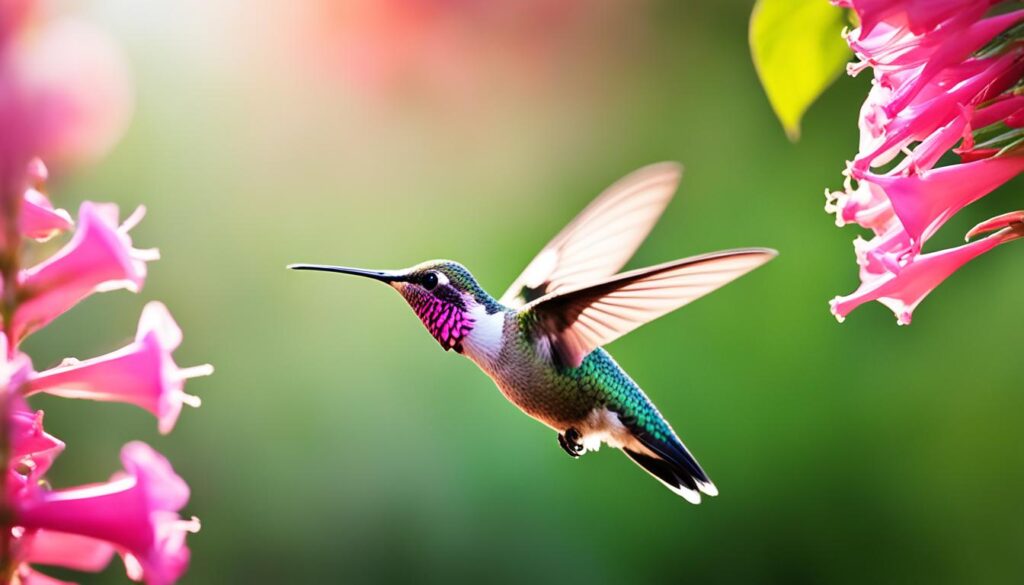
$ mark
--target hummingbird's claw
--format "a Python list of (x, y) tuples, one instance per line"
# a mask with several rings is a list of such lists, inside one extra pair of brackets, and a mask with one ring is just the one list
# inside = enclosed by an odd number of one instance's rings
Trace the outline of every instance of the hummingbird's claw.
[(574, 458), (579, 458), (584, 450), (584, 446), (580, 443), (581, 435), (577, 429), (570, 427), (563, 433), (558, 434), (559, 445), (565, 450), (567, 454)]

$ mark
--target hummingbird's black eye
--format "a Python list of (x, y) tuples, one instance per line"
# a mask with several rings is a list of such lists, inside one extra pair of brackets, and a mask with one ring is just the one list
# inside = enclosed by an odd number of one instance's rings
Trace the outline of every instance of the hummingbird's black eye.
[(422, 286), (428, 290), (433, 290), (438, 284), (439, 280), (437, 274), (433, 272), (428, 272), (422, 279)]

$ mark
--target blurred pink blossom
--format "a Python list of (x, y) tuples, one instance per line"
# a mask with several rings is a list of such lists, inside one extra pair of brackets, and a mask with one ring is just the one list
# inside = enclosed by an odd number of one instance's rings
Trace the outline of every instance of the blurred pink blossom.
[[(625, 3), (603, 0), (514, 0), (353, 0), (342, 2), (328, 0), (288, 3), (284, 16), (275, 12), (265, 25), (277, 49), (270, 58), (291, 55), (289, 66), (297, 65), (314, 73), (318, 81), (340, 82), (344, 91), (386, 102), (408, 96), (459, 111), (493, 99), (520, 99), (561, 84), (573, 85), (589, 74), (598, 79), (617, 55), (612, 47), (627, 40), (643, 23), (634, 16), (646, 3)], [(629, 28), (620, 24), (629, 17)]]
[(576, 0), (554, 3), (543, 0), (527, 0), (515, 3), (460, 0), (437, 2), (426, 0), (374, 0), (343, 3), (313, 1), (306, 30), (313, 33), (311, 39), (326, 59), (336, 60), (337, 66), (359, 86), (386, 90), (410, 83), (426, 83), (455, 92), (474, 91), (473, 87), (488, 78), (490, 67), (498, 63), (506, 75), (528, 75), (543, 68), (549, 52), (562, 36), (570, 33), (586, 5)]
[[(20, 18), (23, 26), (12, 35), (9, 59), (22, 87), (34, 103), (41, 129), (40, 144), (35, 154), (60, 167), (74, 166), (96, 162), (113, 147), (125, 132), (132, 113), (134, 100), (126, 61), (117, 46), (102, 32), (84, 23), (68, 19), (58, 20), (44, 18), (41, 10), (29, 10), (29, 16)], [(14, 0), (20, 4), (36, 4), (32, 2)]]
[[(855, 293), (832, 300), (832, 311), (840, 320), (865, 301), (878, 300), (894, 311), (900, 324), (909, 324), (913, 311), (930, 291), (968, 261), (998, 245), (1019, 238), (1021, 215), (1007, 215), (978, 227), (970, 235), (999, 229), (998, 233), (959, 248), (922, 254), (923, 245), (953, 216), (1024, 171), (1024, 142), (1011, 129), (1024, 112), (1024, 96), (1017, 95), (1024, 71), (1023, 10), (1000, 12), (990, 10), (999, 0), (834, 0), (835, 4), (854, 9), (862, 26), (845, 34), (859, 61), (848, 68), (851, 75), (870, 68), (875, 76), (859, 117), (860, 151), (848, 165), (843, 191), (827, 193), (826, 211), (836, 214), (836, 225), (855, 223), (874, 232), (872, 239), (857, 238), (854, 247), (862, 285)], [(936, 167), (950, 150), (961, 157), (961, 163)]]

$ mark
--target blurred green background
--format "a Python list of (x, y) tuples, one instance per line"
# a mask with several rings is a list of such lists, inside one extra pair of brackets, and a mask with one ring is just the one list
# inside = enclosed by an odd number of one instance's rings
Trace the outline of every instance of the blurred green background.
[[(54, 202), (72, 210), (85, 198), (147, 205), (150, 214), (133, 235), (138, 246), (163, 250), (142, 294), (113, 293), (92, 297), (25, 344), (38, 368), (110, 351), (130, 339), (144, 301), (162, 299), (186, 330), (179, 365), (212, 362), (218, 373), (188, 385), (205, 403), (184, 413), (173, 434), (161, 438), (148, 414), (127, 406), (39, 398), (51, 430), (69, 444), (50, 476), (56, 486), (101, 480), (116, 469), (119, 445), (140, 437), (167, 454), (194, 490), (187, 512), (202, 518), (186, 583), (669, 583), (1018, 582), (1024, 573), (1024, 466), (1020, 348), (1022, 344), (1020, 246), (1000, 248), (963, 269), (931, 296), (904, 329), (881, 304), (866, 305), (840, 326), (828, 312), (827, 300), (857, 287), (851, 228), (839, 230), (823, 211), (823, 189), (840, 187), (843, 164), (857, 148), (856, 114), (869, 80), (843, 78), (809, 111), (800, 143), (788, 143), (757, 83), (745, 31), (752, 2), (568, 2), (552, 27), (489, 18), (440, 33), (470, 37), (441, 50), (419, 36), (389, 38), (377, 21), (361, 44), (399, 62), (382, 81), (329, 57), (366, 23), (347, 14), (298, 14), (288, 2), (81, 0), (72, 8), (113, 35), (130, 60), (137, 93), (133, 125), (110, 157), (53, 185)], [(680, 193), (630, 267), (728, 247), (760, 245), (780, 249), (781, 258), (707, 298), (615, 342), (609, 349), (659, 406), (717, 483), (722, 495), (696, 507), (683, 502), (611, 449), (569, 461), (548, 429), (520, 414), (468, 360), (442, 352), (395, 293), (368, 281), (285, 271), (285, 263), (303, 261), (395, 269), (437, 256), (458, 259), (498, 295), (545, 242), (606, 185), (635, 168), (659, 160), (681, 160), (687, 168)], [(936, 248), (953, 244), (974, 222), (1017, 207), (1020, 181), (962, 213), (937, 237)], [(118, 564), (82, 583), (125, 583)]]

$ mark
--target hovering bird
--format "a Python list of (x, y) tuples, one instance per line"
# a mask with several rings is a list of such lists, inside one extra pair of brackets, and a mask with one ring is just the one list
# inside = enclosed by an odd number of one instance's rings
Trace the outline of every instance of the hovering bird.
[(522, 411), (556, 431), (559, 445), (573, 459), (605, 443), (619, 450), (677, 494), (696, 505), (702, 493), (715, 497), (717, 488), (648, 397), (602, 347), (646, 323), (683, 306), (758, 267), (778, 254), (772, 249), (758, 248), (735, 249), (711, 253), (617, 274), (645, 239), (676, 191), (681, 178), (681, 165), (661, 162), (635, 171), (608, 188), (545, 246), (499, 300), (490, 296), (463, 265), (447, 260), (432, 260), (402, 270), (369, 270), (328, 265), (292, 264), (291, 269), (325, 271), (366, 277), (388, 284), (400, 293), (441, 346), (469, 357), (493, 380), (505, 397)]

